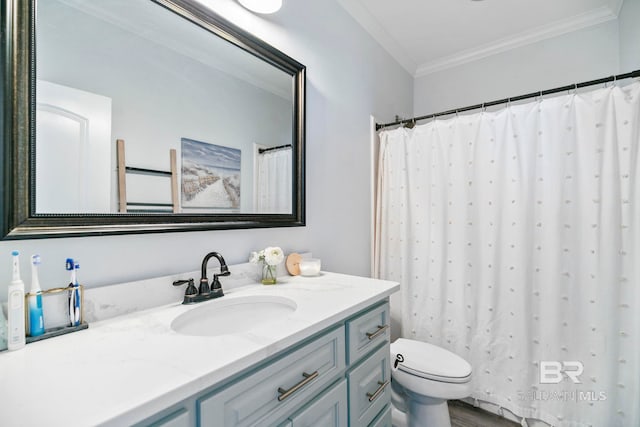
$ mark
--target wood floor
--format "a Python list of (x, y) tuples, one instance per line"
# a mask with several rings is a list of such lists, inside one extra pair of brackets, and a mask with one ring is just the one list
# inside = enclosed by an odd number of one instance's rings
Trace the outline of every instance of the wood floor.
[(520, 427), (520, 424), (518, 424), (481, 409), (473, 406), (461, 401), (454, 400), (448, 402), (450, 416), (452, 427)]

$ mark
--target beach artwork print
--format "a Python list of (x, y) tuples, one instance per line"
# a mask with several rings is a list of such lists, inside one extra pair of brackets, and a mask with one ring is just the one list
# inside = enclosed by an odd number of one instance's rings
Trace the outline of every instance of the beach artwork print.
[(239, 211), (240, 203), (241, 150), (194, 140), (186, 138), (181, 138), (182, 172), (181, 176), (182, 198), (182, 208), (213, 209), (235, 212)]

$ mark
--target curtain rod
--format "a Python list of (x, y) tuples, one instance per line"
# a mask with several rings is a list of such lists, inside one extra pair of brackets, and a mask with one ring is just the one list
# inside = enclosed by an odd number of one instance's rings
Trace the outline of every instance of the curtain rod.
[(289, 148), (293, 146), (290, 144), (285, 144), (287, 145), (283, 145), (267, 148), (262, 148), (258, 149), (259, 154), (284, 148)]
[(503, 99), (470, 106), (462, 108), (454, 109), (433, 114), (416, 117), (408, 119), (397, 120), (393, 122), (381, 124), (376, 123), (376, 131), (389, 126), (412, 123), (421, 120), (463, 112), (516, 101), (552, 94), (599, 84), (630, 78), (636, 78), (640, 77), (640, 70), (636, 70), (631, 72), (608, 77), (551, 89)]

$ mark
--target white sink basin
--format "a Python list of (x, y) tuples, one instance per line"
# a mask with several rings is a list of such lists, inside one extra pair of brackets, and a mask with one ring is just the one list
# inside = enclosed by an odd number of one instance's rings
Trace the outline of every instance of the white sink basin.
[(245, 332), (257, 326), (263, 326), (268, 323), (282, 320), (296, 310), (297, 306), (295, 302), (289, 298), (274, 296), (247, 296), (238, 298), (220, 299), (208, 302), (175, 318), (171, 324), (172, 329), (181, 334), (199, 336), (214, 336)]

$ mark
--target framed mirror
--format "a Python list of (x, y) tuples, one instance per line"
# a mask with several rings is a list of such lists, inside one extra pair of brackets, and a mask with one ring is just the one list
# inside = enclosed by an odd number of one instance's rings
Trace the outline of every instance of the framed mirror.
[(304, 171), (305, 101), (305, 66), (235, 26), (194, 0), (7, 0), (2, 10), (2, 106), (2, 231), (5, 239), (266, 227), (301, 226), (305, 224)]

